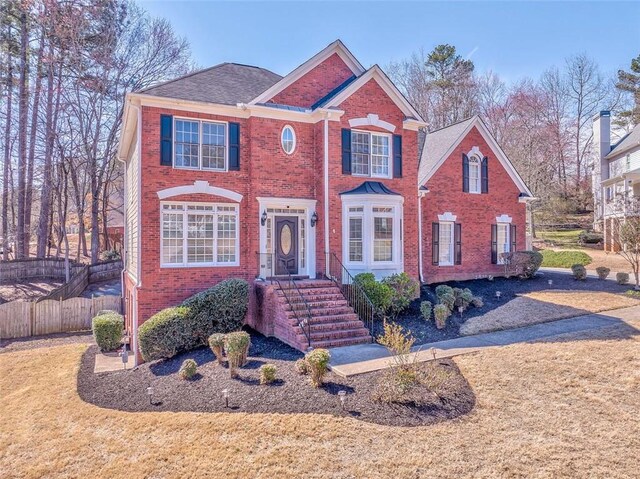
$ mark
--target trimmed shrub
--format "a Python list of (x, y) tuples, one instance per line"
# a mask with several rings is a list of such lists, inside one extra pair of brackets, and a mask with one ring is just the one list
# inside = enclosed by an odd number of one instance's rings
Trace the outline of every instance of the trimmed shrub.
[(122, 315), (114, 311), (100, 311), (92, 320), (92, 330), (94, 339), (102, 351), (111, 351), (117, 349), (121, 344), (124, 327), (124, 319)]
[(572, 274), (573, 272), (574, 279), (579, 280), (585, 280), (587, 276), (587, 272), (585, 267), (583, 265), (579, 264), (575, 264), (571, 266)]
[(601, 233), (583, 231), (579, 235), (578, 239), (579, 243), (586, 244), (600, 244), (603, 240), (603, 234)]
[(543, 250), (542, 253), (543, 259), (542, 266), (548, 267), (569, 268), (575, 264), (579, 264), (585, 266), (592, 262), (592, 258), (587, 254), (581, 251), (573, 251), (565, 250), (561, 251)]
[(181, 379), (186, 380), (193, 378), (197, 372), (197, 364), (195, 360), (191, 359), (186, 359), (182, 364), (180, 368), (178, 373)]
[(375, 308), (383, 314), (387, 312), (391, 305), (392, 298), (394, 293), (390, 287), (387, 284), (376, 281), (374, 273), (361, 273), (355, 276), (354, 280), (363, 290), (373, 304)]
[(436, 326), (438, 329), (442, 329), (446, 326), (446, 322), (450, 315), (451, 311), (447, 305), (443, 304), (437, 304), (434, 308), (434, 314)]
[(312, 351), (306, 354), (305, 359), (309, 367), (310, 378), (311, 384), (315, 387), (319, 387), (323, 384), (323, 379), (328, 369), (328, 365), (331, 357), (329, 351), (325, 349), (319, 348)]
[(260, 384), (264, 385), (273, 383), (276, 378), (277, 369), (275, 365), (271, 364), (265, 364), (260, 367)]
[(620, 272), (616, 274), (616, 280), (619, 285), (625, 285), (629, 283), (629, 274), (627, 273)]
[(471, 291), (467, 288), (463, 289), (458, 288), (454, 288), (454, 304), (456, 308), (462, 307), (463, 311), (466, 310), (471, 303), (473, 299), (473, 295)]
[(414, 280), (407, 274), (403, 272), (404, 273), (394, 274), (386, 278), (381, 282), (390, 288), (392, 293), (388, 310), (391, 315), (395, 317), (396, 316), (408, 308), (412, 300), (417, 297), (419, 290), (419, 286), (418, 282)]
[(250, 345), (250, 335), (243, 331), (237, 331), (225, 335), (224, 350), (226, 351), (230, 374), (233, 379), (237, 376), (236, 369), (245, 365)]
[(454, 294), (454, 290), (450, 286), (444, 285), (440, 285), (435, 288), (435, 293), (437, 298), (440, 300), (443, 295), (448, 294)]
[(471, 302), (474, 307), (479, 308), (483, 307), (484, 306), (484, 302), (482, 297), (478, 296), (474, 296)]
[(425, 321), (429, 321), (431, 318), (433, 306), (431, 302), (429, 301), (422, 301), (420, 306), (420, 310), (423, 318)]
[(520, 274), (520, 278), (529, 279), (535, 276), (536, 272), (538, 271), (543, 262), (544, 258), (540, 252), (536, 251), (527, 250), (523, 251), (517, 253), (525, 257), (522, 262), (522, 270)]
[(596, 271), (598, 276), (600, 280), (605, 280), (608, 276), (610, 273), (610, 268), (604, 267), (605, 266), (601, 266), (596, 268)]
[(440, 303), (445, 306), (451, 311), (454, 309), (455, 305), (456, 299), (453, 293), (444, 293), (440, 298)]
[(185, 307), (171, 307), (158, 312), (140, 326), (138, 333), (138, 341), (142, 357), (146, 361), (150, 361), (165, 358), (171, 358), (179, 352), (195, 348), (200, 345), (198, 339), (194, 336), (190, 321), (190, 309)]
[(294, 365), (296, 372), (301, 375), (307, 375), (309, 372), (309, 366), (307, 362), (304, 358), (297, 359)]
[(200, 345), (206, 345), (210, 335), (214, 333), (227, 333), (241, 328), (248, 308), (249, 296), (249, 286), (246, 281), (239, 279), (227, 279), (206, 290), (199, 293), (185, 300), (181, 305), (190, 309), (189, 321), (193, 323), (193, 333), (197, 338)]
[(208, 342), (210, 347), (217, 360), (218, 364), (222, 364), (224, 361), (224, 347), (225, 335), (220, 333), (215, 333), (209, 336)]

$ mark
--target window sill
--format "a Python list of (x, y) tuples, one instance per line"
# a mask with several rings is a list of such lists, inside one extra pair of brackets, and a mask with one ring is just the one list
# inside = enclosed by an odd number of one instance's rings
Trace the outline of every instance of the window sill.
[(160, 267), (162, 269), (178, 269), (182, 268), (186, 269), (193, 268), (215, 268), (234, 267), (238, 267), (240, 263), (236, 262), (236, 263), (213, 264), (211, 263), (187, 264), (161, 264)]
[(179, 170), (192, 171), (216, 172), (229, 172), (228, 168), (223, 169), (203, 168), (189, 167), (175, 166), (174, 164), (173, 169)]

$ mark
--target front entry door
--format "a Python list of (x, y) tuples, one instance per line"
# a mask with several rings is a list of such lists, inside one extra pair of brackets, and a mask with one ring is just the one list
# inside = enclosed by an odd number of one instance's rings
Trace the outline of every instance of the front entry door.
[(283, 275), (290, 274), (294, 275), (298, 274), (298, 217), (279, 217), (275, 216), (275, 247), (276, 275)]

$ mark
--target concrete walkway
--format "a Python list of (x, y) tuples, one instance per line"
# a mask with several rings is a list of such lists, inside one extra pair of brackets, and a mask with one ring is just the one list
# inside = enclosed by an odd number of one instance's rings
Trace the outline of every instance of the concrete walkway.
[[(416, 346), (412, 350), (419, 362), (471, 353), (490, 348), (551, 338), (560, 335), (598, 329), (610, 326), (621, 325), (632, 326), (640, 335), (640, 305), (616, 310), (591, 314), (514, 329), (463, 337)], [(387, 368), (390, 362), (390, 355), (385, 347), (377, 344), (364, 344), (330, 349), (331, 357), (330, 367), (332, 371), (344, 377), (365, 373)]]

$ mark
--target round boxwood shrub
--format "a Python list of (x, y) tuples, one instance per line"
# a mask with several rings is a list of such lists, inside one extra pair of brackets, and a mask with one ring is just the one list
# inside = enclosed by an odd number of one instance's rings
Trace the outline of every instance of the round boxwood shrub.
[(248, 308), (249, 296), (249, 286), (246, 281), (239, 279), (229, 279), (221, 282), (212, 287), (193, 296), (184, 301), (181, 306), (189, 308), (190, 312), (190, 320), (193, 324), (193, 332), (197, 337), (201, 345), (206, 345), (209, 337), (214, 333), (227, 333), (241, 328)]
[(209, 346), (216, 358), (218, 363), (221, 364), (224, 362), (224, 347), (225, 335), (221, 333), (215, 333), (210, 336), (208, 340)]
[(275, 365), (267, 363), (260, 367), (260, 384), (265, 385), (273, 383), (276, 379), (277, 369)]
[(182, 364), (180, 368), (178, 373), (181, 379), (187, 380), (192, 378), (196, 375), (197, 371), (197, 364), (195, 360), (191, 359), (186, 359)]
[(122, 315), (114, 311), (100, 311), (92, 320), (92, 330), (95, 341), (102, 351), (112, 351), (118, 348), (121, 344), (124, 326), (124, 319)]
[(431, 318), (433, 306), (431, 302), (429, 301), (422, 301), (420, 307), (420, 309), (422, 317), (425, 321), (429, 321)]
[(620, 272), (616, 274), (616, 280), (619, 285), (625, 285), (629, 283), (629, 279), (630, 277), (628, 273)]
[(198, 346), (198, 338), (194, 336), (192, 325), (189, 320), (190, 316), (190, 308), (182, 307), (171, 307), (158, 312), (142, 324), (138, 331), (138, 341), (142, 357), (146, 361), (150, 361), (163, 358), (170, 358), (179, 352), (191, 349)]
[(437, 304), (434, 308), (434, 314), (436, 326), (439, 329), (443, 329), (446, 325), (447, 320), (451, 314), (451, 310), (447, 305), (443, 304)]
[(226, 353), (231, 377), (233, 378), (237, 376), (236, 369), (245, 365), (247, 361), (247, 357), (251, 342), (250, 341), (250, 335), (243, 331), (237, 331), (225, 335), (224, 345), (224, 349)]
[(529, 279), (535, 276), (536, 273), (539, 269), (542, 264), (544, 258), (542, 254), (537, 251), (526, 250), (517, 253), (522, 256), (522, 269), (520, 273), (520, 277), (525, 279)]
[(585, 280), (587, 276), (587, 272), (585, 267), (583, 265), (579, 264), (575, 264), (571, 266), (571, 268), (573, 275), (576, 280)]
[(331, 356), (328, 350), (320, 348), (319, 349), (315, 349), (306, 354), (305, 359), (309, 367), (310, 379), (311, 383), (314, 387), (318, 387), (322, 386), (324, 377), (327, 372)]
[(608, 276), (610, 273), (610, 268), (602, 266), (596, 268), (596, 273), (597, 273), (600, 280), (605, 280)]

